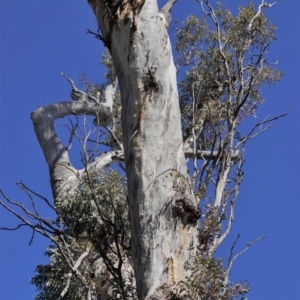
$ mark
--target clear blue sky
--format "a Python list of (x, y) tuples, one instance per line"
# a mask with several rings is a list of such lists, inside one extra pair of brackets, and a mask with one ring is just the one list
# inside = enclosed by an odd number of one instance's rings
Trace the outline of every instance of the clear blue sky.
[[(271, 48), (271, 55), (280, 57), (280, 67), (284, 72), (283, 80), (280, 84), (265, 92), (266, 103), (257, 111), (258, 119), (279, 114), (288, 110), (294, 102), (299, 103), (289, 116), (275, 123), (272, 129), (251, 142), (246, 151), (246, 172), (238, 200), (234, 227), (226, 247), (231, 244), (237, 234), (241, 232), (241, 238), (237, 250), (241, 250), (251, 240), (265, 234), (269, 238), (257, 244), (238, 260), (233, 268), (233, 279), (248, 279), (251, 285), (249, 299), (262, 300), (275, 300), (300, 299), (300, 224), (300, 180), (299, 131), (300, 119), (299, 88), (300, 44), (299, 36), (300, 26), (300, 1), (280, 1), (267, 14), (278, 28), (277, 34), (278, 40)], [(78, 1), (0, 0), (1, 34), (0, 145), (0, 187), (14, 200), (28, 203), (27, 199), (14, 183), (22, 180), (33, 189), (51, 199), (48, 171), (42, 152), (37, 142), (30, 119), (30, 113), (40, 106), (69, 99), (69, 84), (58, 74), (61, 70), (74, 79), (78, 79), (78, 74), (84, 72), (89, 80), (100, 83), (103, 79), (103, 71), (99, 65), (102, 49), (101, 43), (86, 33), (86, 29), (96, 30), (95, 19), (85, 0)], [(36, 237), (32, 246), (27, 246), (32, 234), (27, 228), (14, 232), (0, 232), (0, 298), (4, 300), (32, 299), (36, 289), (28, 283), (34, 273), (35, 265), (46, 262), (43, 254), (49, 243), (44, 238)], [(189, 13), (198, 13), (199, 9), (194, 0), (179, 0), (174, 11), (173, 20), (183, 20)], [(13, 226), (18, 223), (12, 216), (0, 209), (0, 226)], [(240, 0), (221, 1), (236, 9), (238, 4), (248, 2)]]

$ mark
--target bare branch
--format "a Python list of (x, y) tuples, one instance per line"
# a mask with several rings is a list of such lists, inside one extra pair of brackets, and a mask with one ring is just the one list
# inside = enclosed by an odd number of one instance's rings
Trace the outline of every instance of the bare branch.
[(108, 132), (109, 132), (113, 139), (114, 143), (116, 143), (116, 144), (118, 148), (118, 150), (119, 150), (123, 151), (123, 145), (121, 141), (119, 141), (119, 140), (115, 134), (114, 130), (111, 130), (109, 127), (105, 127)]
[(78, 122), (75, 126), (72, 126), (72, 129), (70, 133), (70, 136), (68, 145), (67, 150), (70, 151), (72, 146), (72, 141), (75, 134), (75, 132), (78, 126)]
[(124, 160), (124, 155), (123, 151), (110, 151), (112, 152), (107, 152), (102, 154), (98, 157), (91, 163), (87, 166), (87, 171), (89, 172), (95, 169), (98, 170), (100, 170), (114, 161), (117, 162), (123, 162)]
[[(232, 255), (234, 247), (236, 242), (234, 244), (233, 248), (231, 248), (232, 253), (230, 254), (231, 258), (228, 263), (227, 272), (230, 273), (231, 268), (233, 264), (236, 259), (247, 251), (248, 251), (249, 248), (257, 242), (266, 238), (266, 236), (262, 236), (254, 240), (249, 242), (243, 251), (242, 251), (237, 254), (232, 258), (233, 255)], [(238, 237), (236, 240), (237, 241)]]
[(52, 240), (56, 245), (58, 249), (64, 258), (65, 262), (68, 264), (72, 271), (75, 275), (82, 283), (83, 285), (86, 289), (88, 292), (88, 285), (84, 277), (78, 269), (79, 266), (84, 257), (86, 257), (89, 253), (89, 248), (87, 248), (86, 252), (83, 253), (78, 260), (79, 264), (77, 268), (74, 267), (70, 261), (70, 260), (64, 252), (61, 245), (54, 239), (56, 238), (52, 238)]
[(23, 190), (27, 190), (28, 191), (37, 197), (41, 199), (53, 210), (55, 210), (53, 205), (52, 205), (48, 199), (37, 193), (29, 188), (22, 182), (21, 182), (17, 184), (19, 185), (17, 186), (20, 186)]
[(195, 104), (196, 106), (195, 99), (195, 95), (194, 82), (192, 85), (192, 121), (192, 126), (193, 144), (193, 153), (194, 157), (193, 159), (194, 173), (192, 177), (193, 179), (195, 178), (197, 173), (198, 173), (197, 163), (196, 146), (196, 142), (195, 125)]
[(61, 293), (59, 298), (57, 299), (62, 300), (68, 291), (73, 274), (77, 272), (80, 265), (82, 261), (85, 257), (89, 255), (90, 251), (90, 250), (88, 247), (85, 252), (81, 254), (81, 255), (78, 259), (75, 264), (72, 268), (72, 272), (69, 272), (67, 275), (68, 278), (67, 283), (64, 289)]
[(253, 23), (256, 19), (261, 13), (263, 8), (265, 7), (270, 8), (275, 4), (278, 2), (276, 0), (275, 2), (268, 4), (270, 3), (268, 3), (263, 0), (262, 1), (260, 5), (259, 4), (258, 10), (254, 17), (253, 17), (249, 23), (248, 27), (248, 31), (251, 31)]
[(236, 244), (240, 237), (240, 234), (238, 234), (233, 244), (232, 245), (231, 249), (230, 250), (230, 255), (228, 260), (228, 264), (227, 268), (228, 268), (230, 261), (231, 261), (234, 254), (234, 251)]
[(78, 115), (86, 114), (95, 116), (97, 120), (97, 124), (107, 126), (111, 121), (111, 112), (109, 108), (100, 103), (78, 102), (59, 102), (61, 103), (54, 104), (39, 108), (30, 115), (33, 122), (36, 135), (43, 150), (47, 162), (50, 168), (60, 160), (69, 161), (66, 149), (61, 143), (54, 130), (54, 120), (73, 114)]
[[(222, 41), (220, 24), (216, 14), (215, 11), (211, 5), (210, 6), (209, 0), (204, 0), (204, 1), (209, 9), (209, 12), (206, 11), (203, 6), (203, 0), (197, 0), (200, 4), (203, 12), (207, 15), (211, 17), (215, 25), (217, 32), (218, 40), (219, 50), (223, 59), (223, 61), (226, 71), (227, 79), (229, 83), (231, 79), (229, 65), (228, 66), (228, 61), (224, 53), (224, 45)], [(231, 95), (231, 84), (229, 84), (230, 93)]]
[[(211, 253), (214, 253), (223, 242), (229, 234), (234, 220), (234, 212), (236, 200), (238, 196), (239, 192), (239, 188), (241, 183), (243, 179), (243, 174), (242, 169), (244, 161), (243, 160), (243, 156), (244, 150), (239, 161), (239, 166), (237, 171), (236, 174), (235, 184), (233, 190), (233, 196), (230, 202), (230, 206), (229, 210), (230, 210), (228, 223), (226, 229), (222, 235), (214, 241), (214, 246), (211, 250)], [(227, 199), (225, 204), (224, 202), (224, 210), (227, 203)], [(224, 213), (224, 212), (225, 211), (221, 212)]]
[(77, 88), (74, 83), (74, 81), (67, 76), (62, 72), (60, 72), (60, 76), (61, 75), (67, 79), (70, 84), (72, 88), (72, 89), (77, 90)]
[(177, 1), (178, 0), (168, 0), (166, 4), (162, 7), (161, 11), (170, 12), (172, 8)]
[(104, 102), (105, 106), (107, 106), (111, 111), (112, 109), (112, 107), (115, 93), (118, 85), (118, 80), (116, 76), (114, 81), (106, 87), (104, 93)]
[[(12, 228), (0, 227), (1, 230), (14, 230), (24, 226), (27, 226), (31, 228), (32, 230), (37, 232), (44, 236), (49, 238), (50, 237), (48, 233), (49, 232), (51, 232), (49, 230), (43, 227), (41, 229), (40, 225), (35, 225), (31, 224), (28, 220), (23, 217), (18, 213), (10, 207), (0, 200), (0, 205), (4, 207), (5, 209), (11, 213), (16, 217), (24, 223), (18, 225), (16, 228)], [(9, 198), (5, 196), (2, 190), (0, 190), (0, 192), (5, 198), (8, 202), (20, 207), (24, 210), (27, 215), (32, 217), (34, 220), (33, 214), (31, 213), (23, 207), (22, 206), (22, 205), (10, 200)], [(32, 238), (30, 241), (31, 244), (32, 240)], [(51, 234), (53, 233), (52, 231)]]
[[(246, 142), (248, 140), (253, 138), (262, 133), (268, 129), (271, 128), (272, 125), (267, 126), (266, 128), (262, 128), (262, 126), (273, 121), (275, 121), (281, 118), (286, 116), (294, 109), (295, 105), (295, 103), (286, 113), (276, 116), (270, 119), (265, 118), (262, 122), (257, 123), (246, 136), (241, 139), (240, 142), (234, 147), (236, 148), (241, 144)], [(252, 135), (253, 133), (257, 128), (261, 128), (260, 129), (256, 134)]]
[(84, 92), (78, 89), (75, 85), (73, 80), (68, 77), (62, 72), (60, 72), (61, 75), (67, 79), (70, 84), (72, 88), (70, 96), (73, 101), (86, 101), (87, 99), (87, 94)]
[[(219, 158), (219, 151), (200, 150), (197, 150), (196, 155), (198, 159), (202, 159), (203, 160), (207, 159), (208, 160), (214, 160), (218, 158)], [(184, 152), (186, 158), (194, 158), (194, 156), (193, 149), (185, 147)], [(231, 160), (233, 161), (237, 161), (239, 158), (239, 151), (237, 150), (235, 151), (233, 151), (231, 155)]]
[(97, 33), (92, 31), (89, 29), (87, 29), (87, 34), (91, 34), (97, 39), (101, 41), (102, 41), (103, 45), (108, 48), (109, 48), (109, 45), (108, 44), (102, 35), (99, 28), (98, 27)]
[(168, 0), (168, 1), (163, 7), (160, 11), (160, 14), (164, 17), (166, 28), (168, 28), (171, 22), (171, 13), (170, 13), (172, 8), (177, 1), (178, 0)]

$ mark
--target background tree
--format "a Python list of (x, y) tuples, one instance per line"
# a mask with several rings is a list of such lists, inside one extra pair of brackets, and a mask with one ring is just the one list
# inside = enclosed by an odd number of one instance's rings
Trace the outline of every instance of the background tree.
[[(199, 106), (199, 110), (200, 112), (205, 111), (203, 112), (208, 111), (208, 114), (210, 118), (207, 120), (203, 117), (201, 118), (205, 119), (206, 123), (205, 125), (208, 126), (209, 129), (212, 128), (211, 131), (215, 131), (211, 133), (208, 129), (208, 131), (206, 132), (210, 133), (208, 136), (209, 137), (205, 136), (205, 141), (209, 142), (208, 143), (204, 150), (208, 149), (211, 151), (210, 156), (216, 155), (220, 155), (220, 158), (223, 154), (218, 153), (214, 153), (214, 148), (212, 148), (212, 146), (216, 145), (217, 149), (220, 149), (221, 146), (215, 141), (213, 141), (217, 139), (216, 137), (222, 136), (220, 132), (220, 131), (222, 127), (218, 122), (221, 120), (221, 122), (223, 122), (222, 117), (222, 109), (221, 112), (221, 118), (219, 117), (215, 120), (210, 117), (210, 115), (214, 115), (215, 113), (214, 107), (210, 108), (211, 107), (205, 107), (203, 110), (203, 106), (208, 104), (204, 103), (203, 103)], [(192, 137), (194, 137), (195, 139), (196, 130), (200, 131), (200, 133), (199, 137), (203, 137), (201, 135), (201, 127), (200, 129), (195, 127), (196, 123), (195, 125), (194, 123), (194, 129), (192, 125), (192, 129), (188, 127), (186, 128), (192, 131), (193, 133)], [(193, 119), (190, 121), (195, 122), (192, 120), (196, 118), (192, 115), (195, 114), (195, 111), (192, 111), (192, 114), (188, 115), (187, 113), (187, 118)], [(186, 207), (186, 203), (181, 199), (178, 199), (181, 201), (176, 202), (181, 204), (183, 201), (183, 203), (182, 207), (185, 208)], [(205, 153), (201, 153), (202, 156), (208, 160), (212, 159), (210, 158), (212, 157), (205, 157), (203, 156), (207, 154)], [(227, 91), (226, 90), (225, 93), (227, 92), (227, 95), (226, 96), (226, 93), (224, 98), (229, 94), (231, 96), (233, 96), (229, 93), (228, 93), (228, 89), (230, 89), (230, 84), (228, 88), (227, 86)], [(211, 219), (215, 219), (217, 212), (216, 214), (213, 210), (212, 214), (213, 218)], [(176, 190), (176, 192), (181, 192), (182, 186), (181, 187), (180, 184), (178, 185), (180, 189)], [(191, 91), (190, 94), (194, 94), (192, 92), (196, 93), (195, 92), (195, 88), (193, 87)], [(195, 147), (197, 150), (198, 146), (197, 148), (194, 142), (194, 146), (193, 148), (195, 152)], [(56, 190), (56, 186), (54, 183), (54, 193), (56, 193), (55, 188)], [(195, 100), (194, 98), (192, 102), (195, 106)], [(187, 146), (189, 146), (190, 140), (188, 140)], [(217, 183), (221, 182), (223, 181), (218, 179)], [(213, 241), (215, 241), (218, 239), (214, 238), (213, 237)], [(214, 129), (215, 126), (219, 131), (215, 130)], [(209, 173), (208, 171), (208, 175), (205, 176), (209, 178)], [(193, 155), (197, 154), (194, 152), (192, 152)], [(229, 157), (229, 161), (231, 161), (231, 157)], [(198, 108), (198, 104), (196, 106), (197, 110)], [(226, 162), (222, 164), (225, 164), (222, 166), (226, 165)], [(79, 179), (78, 178), (77, 179), (75, 175), (75, 180)], [(204, 191), (202, 191), (200, 188), (200, 193)], [(197, 167), (198, 166), (195, 166), (195, 171)], [(185, 105), (186, 108), (189, 105)], [(190, 136), (187, 136), (187, 138), (190, 138)], [(217, 91), (219, 92), (223, 92), (224, 91)], [(208, 79), (208, 84), (209, 82), (209, 77)], [(253, 108), (251, 107), (251, 112)], [(224, 103), (227, 100), (225, 99)], [(235, 152), (231, 153), (234, 154), (235, 154)], [(69, 180), (68, 174), (67, 177)], [(201, 195), (202, 197), (205, 195)], [(257, 68), (256, 72), (258, 70)], [(215, 134), (215, 136), (212, 135)], [(203, 241), (202, 244), (204, 244)], [(221, 76), (222, 78), (222, 73)], [(218, 88), (219, 90), (219, 85)], [(226, 108), (225, 111), (226, 113)], [(209, 141), (211, 140), (212, 142)], [(211, 148), (209, 149), (210, 146)], [(205, 186), (203, 187), (206, 188)], [(216, 233), (216, 235), (215, 238), (217, 235)], [(205, 193), (205, 189), (204, 190)]]

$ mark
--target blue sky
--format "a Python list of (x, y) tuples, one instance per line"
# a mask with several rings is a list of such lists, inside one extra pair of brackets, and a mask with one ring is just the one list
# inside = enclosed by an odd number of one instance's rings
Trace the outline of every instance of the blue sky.
[[(264, 93), (266, 101), (257, 112), (258, 119), (262, 119), (268, 115), (273, 116), (286, 111), (296, 102), (298, 103), (289, 116), (276, 122), (271, 130), (249, 143), (246, 153), (245, 175), (238, 199), (234, 226), (230, 237), (222, 249), (222, 253), (229, 253), (229, 248), (236, 235), (240, 232), (241, 238), (236, 250), (240, 250), (250, 241), (261, 235), (268, 235), (267, 239), (257, 244), (235, 263), (232, 276), (233, 280), (248, 279), (251, 285), (250, 299), (261, 300), (270, 299), (275, 300), (300, 299), (300, 237), (299, 233), (300, 211), (300, 182), (299, 129), (300, 122), (299, 91), (295, 88), (299, 86), (300, 46), (299, 34), (300, 28), (300, 1), (278, 1), (280, 2), (266, 13), (278, 28), (277, 33), (278, 41), (271, 46), (271, 55), (280, 58), (279, 68), (285, 72), (281, 83)], [(29, 204), (27, 199), (15, 183), (21, 180), (34, 190), (51, 199), (48, 169), (41, 150), (37, 142), (30, 119), (30, 113), (40, 106), (60, 101), (69, 100), (70, 89), (68, 83), (58, 73), (62, 71), (76, 80), (83, 71), (89, 80), (100, 83), (103, 81), (103, 71), (99, 64), (103, 48), (101, 43), (86, 33), (87, 29), (96, 30), (95, 18), (85, 1), (0, 0), (1, 23), (0, 48), (1, 61), (0, 112), (0, 187), (12, 199)], [(24, 299), (33, 299), (35, 288), (29, 284), (36, 265), (47, 262), (43, 254), (49, 242), (37, 235), (32, 246), (27, 246), (32, 234), (27, 228), (15, 232), (0, 232), (0, 291), (1, 299), (9, 300)], [(179, 0), (175, 8), (173, 20), (182, 21), (188, 14), (200, 12), (199, 7), (193, 0)], [(0, 226), (15, 226), (18, 222), (10, 215), (0, 208)], [(227, 0), (228, 6), (236, 11), (239, 4), (248, 2), (240, 0)], [(174, 26), (169, 29), (174, 34)]]

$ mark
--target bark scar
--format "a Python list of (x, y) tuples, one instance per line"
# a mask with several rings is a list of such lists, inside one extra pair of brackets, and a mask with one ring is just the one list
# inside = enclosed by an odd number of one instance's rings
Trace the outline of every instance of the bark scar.
[(159, 90), (159, 86), (156, 80), (155, 74), (156, 70), (155, 66), (150, 68), (148, 68), (148, 70), (144, 75), (143, 79), (144, 91), (147, 93), (151, 93), (158, 92)]
[(176, 191), (175, 198), (175, 207), (174, 207), (177, 214), (177, 215), (181, 217), (183, 224), (196, 224), (197, 220), (201, 217), (202, 214), (200, 209), (196, 202), (193, 194), (188, 186), (187, 182), (185, 182), (183, 178), (179, 177), (178, 177), (174, 179), (173, 187)]

